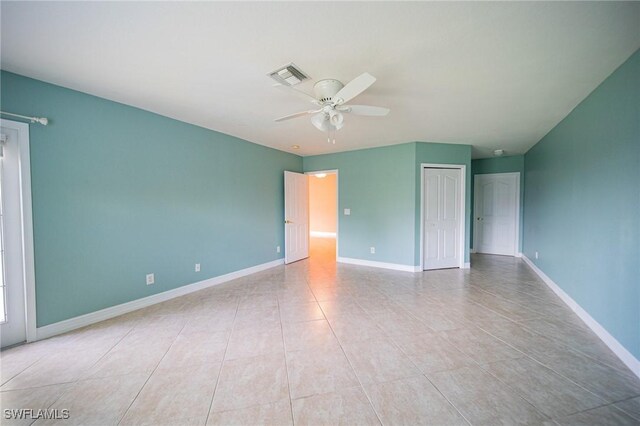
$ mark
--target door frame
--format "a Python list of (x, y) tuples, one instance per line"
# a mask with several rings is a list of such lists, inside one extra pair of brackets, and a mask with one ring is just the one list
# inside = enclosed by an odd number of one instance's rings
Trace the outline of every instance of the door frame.
[[(521, 174), (520, 172), (506, 172), (502, 173), (494, 173), (478, 174), (474, 175), (474, 183), (473, 192), (474, 198), (472, 220), (475, 223), (476, 212), (478, 199), (475, 195), (477, 185), (477, 178), (480, 176), (502, 176), (511, 175), (516, 177), (516, 189), (515, 230), (514, 257), (522, 257), (520, 249), (520, 230), (521, 190), (520, 186)], [(473, 246), (472, 251), (476, 254), (477, 240), (477, 233), (478, 231), (477, 226), (473, 225)]]
[(25, 297), (26, 341), (32, 342), (37, 340), (36, 331), (36, 306), (34, 252), (31, 185), (30, 152), (29, 124), (5, 119), (0, 119), (0, 126), (16, 130), (18, 134), (18, 159), (20, 172), (19, 181), (21, 197), (22, 247), (23, 274)]
[(328, 169), (326, 170), (308, 171), (304, 173), (308, 175), (313, 175), (323, 173), (336, 175), (336, 261), (338, 261), (339, 255), (339, 245), (340, 223), (340, 216), (339, 193), (339, 169)]
[(424, 271), (424, 216), (425, 207), (424, 186), (425, 169), (429, 168), (452, 169), (459, 169), (461, 172), (459, 213), (461, 218), (460, 223), (460, 240), (459, 269), (469, 268), (469, 263), (465, 262), (466, 228), (466, 216), (465, 212), (466, 190), (466, 165), (462, 164), (421, 163), (420, 184), (420, 256), (419, 263), (421, 272)]

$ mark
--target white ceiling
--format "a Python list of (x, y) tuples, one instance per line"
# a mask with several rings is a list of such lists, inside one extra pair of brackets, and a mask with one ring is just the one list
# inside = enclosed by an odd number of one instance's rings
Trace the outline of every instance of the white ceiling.
[[(340, 3), (181, 3), (177, 2), (103, 3), (16, 3), (1, 1), (1, 64), (3, 69), (134, 106), (282, 150), (307, 155), (418, 141), (473, 144), (475, 157), (487, 157), (497, 147), (511, 154), (526, 152), (640, 46), (640, 2), (463, 3)], [(327, 144), (325, 135), (314, 128), (307, 117), (275, 124), (274, 118), (310, 108), (304, 101), (274, 89), (266, 73), (293, 61), (314, 80), (336, 78), (346, 83), (366, 70), (379, 80), (351, 103), (387, 106), (392, 112), (385, 118), (347, 116), (344, 128), (337, 133), (337, 145)], [(311, 93), (312, 81), (296, 86)], [(35, 115), (39, 111), (20, 111)]]

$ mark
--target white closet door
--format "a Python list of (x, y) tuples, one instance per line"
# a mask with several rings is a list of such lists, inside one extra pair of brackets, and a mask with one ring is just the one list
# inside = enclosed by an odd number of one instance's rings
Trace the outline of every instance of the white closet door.
[(474, 188), (475, 194), (475, 207), (474, 211), (475, 227), (474, 245), (477, 252), (482, 253), (514, 256), (517, 251), (516, 241), (518, 231), (517, 227), (519, 210), (519, 173), (502, 173), (500, 174), (476, 175)]
[(424, 257), (423, 262), (424, 270), (460, 267), (460, 226), (462, 218), (460, 214), (461, 196), (461, 169), (447, 169), (427, 168), (424, 172), (423, 188), (424, 192), (424, 247), (423, 251)]

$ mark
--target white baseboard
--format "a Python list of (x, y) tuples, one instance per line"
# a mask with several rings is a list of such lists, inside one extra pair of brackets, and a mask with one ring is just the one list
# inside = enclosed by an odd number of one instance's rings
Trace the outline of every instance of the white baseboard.
[(640, 378), (640, 361), (632, 354), (585, 310), (565, 292), (549, 277), (532, 262), (526, 255), (522, 255), (522, 258), (553, 292), (557, 294), (566, 305), (570, 307), (587, 326), (607, 345), (634, 374)]
[(40, 340), (64, 333), (121, 315), (146, 307), (213, 286), (235, 279), (249, 275), (274, 267), (284, 264), (284, 259), (279, 259), (251, 267), (183, 286), (160, 293), (114, 306), (44, 326), (36, 329), (36, 340)]
[(515, 257), (520, 258), (522, 258), (524, 256), (523, 253), (519, 252), (518, 251), (515, 255)]
[(470, 262), (465, 262), (462, 269), (470, 269), (470, 266), (471, 268)]
[(324, 238), (336, 238), (336, 233), (334, 232), (311, 231), (310, 231), (310, 235), (311, 237)]
[(339, 263), (343, 263), (364, 266), (396, 270), (410, 272), (420, 272), (421, 270), (420, 266), (390, 263), (374, 261), (359, 259), (352, 258), (338, 257), (337, 260)]

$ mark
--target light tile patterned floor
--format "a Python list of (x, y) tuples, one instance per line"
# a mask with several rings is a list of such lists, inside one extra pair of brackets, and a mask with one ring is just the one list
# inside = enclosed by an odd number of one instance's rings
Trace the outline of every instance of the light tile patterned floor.
[[(311, 260), (276, 268), (154, 306), (65, 335), (4, 351), (0, 355), (2, 381), (0, 396), (2, 408), (70, 409), (70, 420), (49, 423), (86, 425), (133, 424), (270, 424), (274, 425), (461, 424), (640, 424), (640, 382), (518, 258), (474, 255), (471, 270), (443, 270), (416, 274), (335, 264), (334, 240), (313, 239)], [(3, 420), (1, 424), (28, 424), (32, 422)]]

